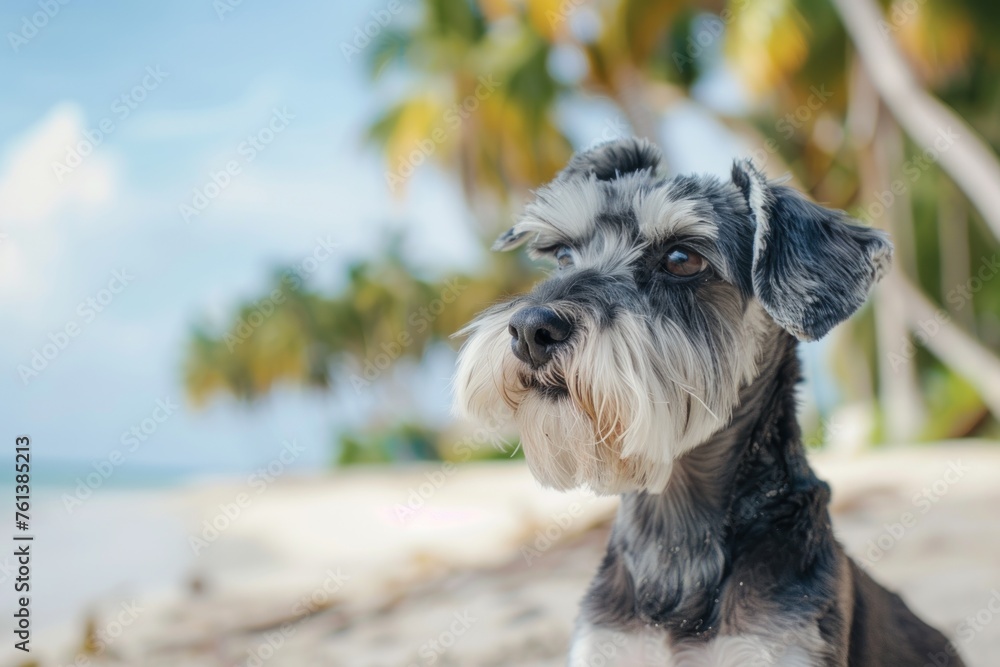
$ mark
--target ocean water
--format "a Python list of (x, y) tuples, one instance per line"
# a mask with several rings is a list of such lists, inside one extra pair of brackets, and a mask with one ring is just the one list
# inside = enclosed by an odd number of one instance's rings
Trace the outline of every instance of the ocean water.
[[(117, 487), (96, 488), (87, 498), (68, 501), (75, 497), (72, 485), (60, 486), (54, 478), (52, 484), (39, 486), (32, 493), (29, 533), (35, 537), (31, 545), (31, 600), (34, 629), (40, 633), (58, 627), (81, 627), (85, 616), (95, 610), (107, 608), (139, 596), (142, 592), (175, 587), (190, 571), (195, 559), (186, 544), (187, 524), (170, 498), (178, 489), (124, 488), (120, 481)], [(16, 572), (12, 549), (0, 549), (0, 587), (6, 588)], [(0, 598), (0, 613), (6, 614), (12, 605), (12, 595)], [(14, 489), (0, 487), (0, 500)], [(172, 483), (166, 477), (157, 479), (161, 485), (168, 486)], [(8, 534), (15, 533), (12, 525)]]
[[(146, 465), (130, 462), (126, 465), (115, 466), (104, 460), (96, 462), (45, 458), (32, 455), (30, 462), (30, 485), (33, 493), (49, 493), (75, 488), (81, 485), (93, 489), (149, 489), (174, 487), (205, 475), (222, 474), (222, 470), (191, 466), (187, 467), (164, 465)], [(0, 462), (0, 489), (12, 487), (16, 482), (13, 455)]]

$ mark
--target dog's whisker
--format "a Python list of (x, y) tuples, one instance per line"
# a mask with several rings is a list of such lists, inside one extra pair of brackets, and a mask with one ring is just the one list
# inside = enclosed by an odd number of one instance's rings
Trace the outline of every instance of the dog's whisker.
[(682, 386), (681, 385), (681, 389), (691, 397), (697, 401), (711, 416), (717, 420), (719, 420), (719, 418), (704, 401), (704, 400), (697, 395), (693, 392)]

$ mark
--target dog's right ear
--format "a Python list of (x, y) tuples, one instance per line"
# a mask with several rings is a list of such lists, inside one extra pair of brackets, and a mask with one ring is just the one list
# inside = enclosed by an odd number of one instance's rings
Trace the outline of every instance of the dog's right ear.
[[(576, 153), (565, 167), (557, 176), (554, 183), (564, 183), (568, 181), (594, 179), (601, 181), (609, 181), (626, 174), (643, 171), (656, 172), (662, 160), (661, 151), (646, 139), (630, 137), (605, 142), (587, 150)], [(517, 248), (529, 240), (531, 231), (519, 230), (519, 226), (515, 225), (496, 240), (491, 249), (495, 251), (509, 251)]]

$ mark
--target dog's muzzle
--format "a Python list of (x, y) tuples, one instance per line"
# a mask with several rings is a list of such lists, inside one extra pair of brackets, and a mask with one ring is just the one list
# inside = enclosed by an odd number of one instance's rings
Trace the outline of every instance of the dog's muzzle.
[(520, 360), (536, 369), (545, 365), (553, 356), (558, 348), (566, 342), (572, 332), (572, 325), (550, 308), (542, 307), (528, 307), (517, 312), (510, 319), (508, 329), (512, 337), (511, 345), (514, 355)]

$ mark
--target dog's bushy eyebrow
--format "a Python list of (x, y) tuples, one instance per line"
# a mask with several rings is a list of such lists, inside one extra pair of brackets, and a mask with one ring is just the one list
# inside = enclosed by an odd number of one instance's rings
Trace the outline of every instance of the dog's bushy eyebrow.
[(523, 215), (510, 232), (514, 236), (526, 235), (529, 249), (539, 252), (556, 245), (580, 245), (593, 236), (598, 218), (606, 208), (606, 195), (595, 177), (587, 179), (577, 179), (569, 181), (556, 181), (539, 189), (533, 201), (527, 206)]
[(634, 193), (633, 203), (641, 236), (650, 249), (646, 251), (650, 259), (655, 259), (673, 244), (683, 245), (702, 254), (709, 262), (721, 278), (733, 284), (745, 294), (751, 294), (750, 272), (752, 231), (742, 199), (733, 187), (713, 177), (697, 176), (678, 176)]
[(699, 236), (714, 238), (718, 236), (718, 229), (714, 222), (712, 209), (708, 202), (699, 197), (678, 197), (668, 186), (645, 192), (638, 192), (632, 203), (640, 234), (651, 241), (677, 236)]

